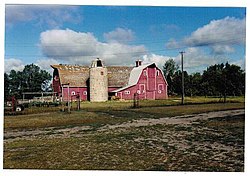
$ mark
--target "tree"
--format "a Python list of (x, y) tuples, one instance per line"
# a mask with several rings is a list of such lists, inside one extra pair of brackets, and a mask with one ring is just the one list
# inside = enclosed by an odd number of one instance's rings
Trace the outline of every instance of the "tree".
[(23, 83), (22, 72), (18, 71), (17, 73), (15, 70), (11, 70), (9, 76), (9, 86), (10, 96), (17, 96), (15, 97), (19, 98), (21, 97), (21, 93), (23, 90)]
[(200, 73), (194, 73), (188, 76), (187, 77), (185, 81), (186, 93), (187, 95), (192, 97), (193, 96), (194, 96), (202, 95), (202, 89), (201, 85), (202, 77)]
[(173, 94), (174, 92), (174, 76), (177, 71), (178, 71), (179, 67), (175, 62), (173, 59), (170, 59), (166, 61), (163, 67), (163, 69), (164, 75), (167, 81), (168, 85), (168, 92), (169, 94)]
[(40, 70), (40, 69), (37, 65), (31, 64), (30, 65), (26, 65), (22, 73), (22, 74), (24, 81), (24, 91), (29, 92), (39, 92), (43, 91), (43, 88), (46, 89), (46, 85), (47, 85), (49, 80), (51, 79), (51, 75), (46, 71), (44, 70)]
[(7, 100), (5, 99), (9, 98), (10, 94), (9, 83), (10, 85), (9, 77), (7, 73), (4, 73), (4, 99)]
[[(181, 70), (178, 70), (178, 72), (177, 70), (173, 76), (173, 82), (172, 84), (173, 88), (173, 92), (178, 95), (181, 95), (182, 93), (182, 74)], [(184, 86), (185, 84), (184, 94), (188, 93), (187, 92), (187, 86), (189, 82), (188, 81), (188, 74), (185, 70), (184, 73)]]
[(51, 76), (47, 71), (39, 69), (41, 68), (33, 64), (29, 64), (31, 65), (26, 65), (23, 70), (24, 71), (19, 71), (11, 70), (9, 76), (8, 74), (9, 82), (9, 95), (14, 95), (18, 98), (21, 98), (23, 92), (39, 92), (48, 91), (49, 89), (49, 84), (52, 77)]
[(229, 63), (223, 64), (216, 64), (209, 67), (203, 72), (202, 81), (203, 90), (207, 91), (203, 93), (206, 95), (214, 95), (224, 97), (224, 102), (226, 101), (226, 97), (229, 95), (234, 95), (232, 96), (239, 95), (243, 95), (245, 92), (245, 74), (243, 70), (238, 66), (234, 65), (230, 65)]

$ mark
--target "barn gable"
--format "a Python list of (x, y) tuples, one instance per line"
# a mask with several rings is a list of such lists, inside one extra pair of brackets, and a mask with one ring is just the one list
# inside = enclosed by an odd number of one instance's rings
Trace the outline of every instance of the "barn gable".
[[(143, 65), (137, 66), (139, 67), (134, 67), (131, 71), (129, 78), (128, 84), (124, 87), (122, 87), (119, 89), (112, 91), (113, 92), (118, 92), (124, 90), (137, 84), (139, 80), (140, 76), (142, 73), (142, 71), (148, 67), (157, 67), (155, 63), (150, 63), (152, 64)], [(163, 77), (166, 84), (167, 86), (167, 82), (164, 76)], [(161, 69), (158, 69), (161, 71), (162, 75), (164, 75)]]

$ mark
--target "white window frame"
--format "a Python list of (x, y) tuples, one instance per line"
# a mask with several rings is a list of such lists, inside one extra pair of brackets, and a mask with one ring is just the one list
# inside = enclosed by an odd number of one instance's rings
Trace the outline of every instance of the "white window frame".
[(141, 91), (139, 90), (137, 90), (137, 94), (141, 94)]
[[(158, 84), (158, 90), (159, 90), (163, 91), (164, 89), (164, 88), (163, 84)], [(162, 89), (159, 88), (162, 87)]]
[(147, 76), (147, 70), (144, 70), (143, 73), (144, 76)]
[(156, 70), (156, 76), (159, 76), (160, 75), (160, 71), (158, 70)]
[(125, 96), (126, 95), (130, 95), (130, 91), (128, 90), (126, 91), (124, 91)]
[[(144, 93), (145, 91), (145, 84), (139, 84), (139, 89), (141, 93)], [(143, 86), (143, 90), (142, 88)]]

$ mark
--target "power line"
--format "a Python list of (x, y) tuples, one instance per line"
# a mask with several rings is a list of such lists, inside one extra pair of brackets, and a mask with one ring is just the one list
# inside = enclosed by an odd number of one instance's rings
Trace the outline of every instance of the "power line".
[[(135, 45), (139, 44), (152, 43), (165, 43), (170, 42), (165, 40), (167, 39), (153, 40), (149, 39), (151, 40), (142, 40), (135, 42), (130, 41), (126, 40), (117, 40), (117, 43), (122, 44)], [(89, 45), (89, 42), (87, 40), (86, 42), (82, 42), (77, 44), (66, 46), (64, 45), (68, 43), (63, 43), (59, 42), (53, 43), (43, 44), (44, 47), (64, 47), (81, 46), (85, 46)], [(5, 42), (5, 45), (9, 47), (11, 46), (18, 47), (16, 46), (25, 47), (36, 47), (39, 45), (41, 45), (41, 43), (36, 44), (30, 43), (13, 43)], [(236, 40), (240, 39), (245, 38), (245, 34), (244, 33), (242, 34), (237, 34), (237, 36), (241, 35), (243, 36), (236, 38), (232, 38), (228, 40)], [(235, 33), (224, 33), (220, 35), (225, 38), (228, 38), (228, 36), (231, 36)], [(209, 36), (204, 36), (199, 39), (201, 40), (206, 40), (212, 38)], [(109, 44), (109, 42), (105, 42), (97, 41), (100, 43), (104, 43)], [(178, 43), (184, 42), (183, 40), (181, 41), (174, 41)], [(223, 39), (222, 41), (224, 41)], [(225, 41), (227, 41), (226, 39)]]

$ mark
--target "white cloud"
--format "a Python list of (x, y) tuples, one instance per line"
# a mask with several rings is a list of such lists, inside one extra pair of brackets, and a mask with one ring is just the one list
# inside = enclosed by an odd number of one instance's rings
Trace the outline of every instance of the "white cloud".
[(170, 58), (175, 59), (175, 57), (171, 57), (167, 56), (154, 54), (149, 54), (151, 55), (144, 55), (143, 58), (143, 64), (156, 63), (157, 66), (162, 69), (162, 68), (167, 60), (172, 59)]
[(47, 26), (51, 28), (58, 28), (62, 26), (64, 22), (79, 23), (82, 19), (82, 18), (78, 12), (77, 14), (77, 7), (75, 6), (51, 5), (6, 5), (6, 22), (7, 26), (11, 26), (19, 22), (25, 22), (32, 21), (32, 20), (36, 21), (36, 25), (43, 26)]
[(55, 64), (59, 64), (59, 62), (57, 60), (53, 59), (38, 59), (35, 63), (35, 65), (39, 66), (41, 70), (45, 70), (51, 74), (52, 74), (53, 69), (49, 66)]
[(239, 19), (232, 17), (226, 17), (226, 18), (218, 20), (214, 20), (212, 21), (208, 24), (200, 28), (199, 28), (195, 31), (188, 37), (184, 39), (184, 43), (188, 46), (209, 46), (214, 54), (218, 54), (229, 53), (234, 51), (232, 47), (235, 45), (241, 44), (245, 45), (246, 31), (246, 23), (245, 18), (243, 19)]
[(22, 71), (24, 68), (25, 64), (23, 63), (24, 62), (18, 59), (10, 58), (12, 59), (5, 59), (4, 62), (4, 72), (8, 73), (12, 70), (18, 71)]
[(99, 57), (104, 60), (106, 64), (113, 65), (125, 65), (133, 63), (135, 59), (145, 54), (146, 50), (143, 45), (133, 46), (128, 45), (120, 43), (107, 43), (99, 42), (97, 38), (91, 33), (76, 32), (67, 28), (66, 30), (48, 30), (40, 34), (40, 46), (44, 55), (50, 58), (52, 58), (73, 64), (90, 64), (94, 58)]
[(245, 60), (246, 62), (245, 58), (243, 58), (236, 61), (234, 61), (231, 63), (237, 65), (241, 67), (241, 69), (246, 70), (246, 65), (244, 64), (246, 64)]
[(171, 38), (171, 40), (170, 38), (166, 45), (168, 49), (173, 49), (177, 48), (178, 50), (179, 44), (175, 39)]
[(116, 28), (115, 30), (107, 33), (103, 33), (105, 34), (103, 35), (106, 40), (106, 41), (111, 42), (126, 43), (132, 41), (134, 38), (134, 32), (131, 30), (130, 29)]

